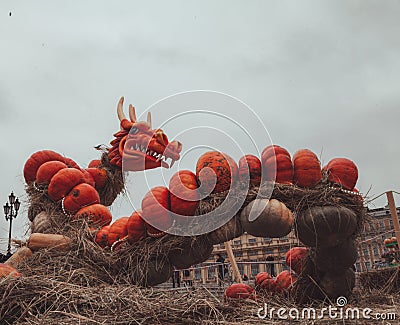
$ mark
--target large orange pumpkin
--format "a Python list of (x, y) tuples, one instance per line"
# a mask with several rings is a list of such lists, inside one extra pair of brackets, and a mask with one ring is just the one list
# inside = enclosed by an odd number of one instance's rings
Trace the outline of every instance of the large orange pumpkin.
[(0, 263), (0, 278), (11, 277), (20, 277), (21, 275), (15, 268), (11, 266), (6, 264)]
[(322, 175), (320, 163), (318, 157), (311, 151), (307, 149), (301, 149), (296, 152), (293, 157), (293, 162), (294, 174), (293, 179), (295, 184), (300, 187), (307, 188), (313, 187), (319, 183), (322, 179)]
[(269, 273), (265, 272), (261, 272), (256, 275), (255, 280), (255, 285), (257, 290), (262, 291), (271, 292), (275, 292), (276, 290), (276, 282)]
[(285, 270), (283, 271), (277, 275), (276, 280), (276, 288), (278, 292), (286, 291), (290, 289), (293, 284), (297, 281), (297, 276), (289, 271), (287, 270)]
[(198, 160), (196, 166), (196, 175), (201, 188), (202, 192), (207, 193), (217, 193), (229, 190), (231, 186), (235, 181), (237, 177), (238, 166), (234, 160), (229, 155), (216, 151), (211, 151), (203, 154)]
[(48, 193), (49, 197), (55, 201), (59, 201), (63, 198), (77, 185), (85, 182), (85, 175), (79, 170), (75, 168), (66, 168), (58, 171), (52, 178), (48, 187)]
[(255, 292), (253, 288), (243, 283), (235, 283), (228, 287), (225, 291), (225, 297), (231, 299), (252, 299), (256, 300), (256, 297)]
[(301, 273), (304, 268), (306, 261), (306, 259), (308, 255), (309, 249), (305, 247), (292, 247), (286, 254), (286, 265), (289, 266), (292, 270), (298, 274), (302, 274)]
[(91, 175), (94, 180), (96, 189), (102, 189), (105, 185), (107, 181), (107, 173), (105, 169), (99, 168), (87, 168), (86, 171)]
[(110, 227), (110, 225), (108, 225), (103, 227), (96, 233), (95, 240), (95, 241), (100, 247), (105, 248), (107, 245), (108, 247), (108, 234)]
[(128, 240), (130, 243), (134, 243), (139, 241), (146, 237), (146, 226), (141, 216), (141, 210), (134, 212), (129, 218), (127, 225), (127, 230)]
[(100, 198), (98, 193), (96, 189), (90, 185), (85, 183), (81, 183), (73, 188), (64, 199), (63, 204), (64, 209), (67, 213), (74, 214), (83, 207), (94, 204), (100, 203)]
[(69, 167), (79, 169), (79, 167), (72, 159), (66, 158), (59, 154), (53, 151), (49, 150), (45, 150), (36, 152), (29, 157), (24, 166), (24, 170), (23, 170), (25, 181), (29, 183), (33, 182), (36, 178), (37, 171), (42, 164), (49, 161), (60, 161), (64, 163)]
[(142, 216), (146, 223), (147, 233), (152, 237), (159, 238), (166, 234), (164, 231), (172, 226), (172, 218), (170, 214), (170, 193), (167, 187), (158, 186), (151, 189), (144, 197), (141, 204), (142, 208)]
[(39, 185), (48, 185), (55, 174), (62, 169), (67, 168), (69, 167), (64, 163), (60, 161), (49, 161), (47, 162), (42, 164), (38, 169), (36, 175), (36, 183)]
[(196, 176), (195, 174), (188, 170), (179, 171), (172, 176), (169, 183), (170, 199), (171, 211), (177, 215), (188, 216), (193, 216), (196, 210), (199, 203), (199, 193), (197, 190), (198, 186)]
[(89, 166), (88, 164), (88, 168), (98, 168), (101, 164), (101, 160), (97, 159), (90, 161)]
[(261, 161), (255, 155), (247, 154), (239, 159), (238, 166), (238, 176), (240, 181), (247, 184), (249, 182), (251, 186), (259, 186), (261, 182), (262, 170), (261, 165)]
[(92, 224), (97, 227), (102, 227), (110, 224), (112, 220), (112, 216), (108, 208), (105, 206), (101, 204), (93, 204), (82, 208), (77, 212), (73, 218), (73, 220), (85, 219)]
[(128, 232), (128, 228), (127, 227), (129, 219), (129, 217), (122, 217), (112, 223), (109, 229), (107, 237), (108, 241), (108, 245), (111, 247), (113, 243), (127, 236)]
[(292, 184), (293, 180), (293, 166), (291, 158), (289, 152), (285, 149), (277, 145), (270, 145), (265, 148), (262, 153), (262, 163), (263, 171), (265, 175), (265, 180), (270, 181), (274, 181), (278, 183), (285, 184)]
[(353, 190), (357, 182), (358, 176), (358, 171), (357, 167), (354, 162), (346, 158), (334, 158), (327, 164), (326, 169), (328, 173), (328, 178), (331, 182), (336, 183), (340, 185), (344, 188), (348, 190)]

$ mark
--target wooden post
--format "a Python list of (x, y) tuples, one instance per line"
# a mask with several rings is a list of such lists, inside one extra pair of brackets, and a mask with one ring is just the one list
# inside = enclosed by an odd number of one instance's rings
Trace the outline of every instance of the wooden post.
[(393, 222), (393, 224), (395, 231), (398, 245), (400, 245), (400, 226), (398, 217), (397, 213), (394, 199), (392, 191), (387, 191), (389, 192), (386, 192), (387, 197), (391, 215)]
[(233, 271), (234, 280), (238, 283), (242, 283), (242, 277), (240, 273), (237, 265), (236, 260), (234, 256), (230, 242), (230, 241), (224, 243), (227, 253), (229, 261), (230, 261)]

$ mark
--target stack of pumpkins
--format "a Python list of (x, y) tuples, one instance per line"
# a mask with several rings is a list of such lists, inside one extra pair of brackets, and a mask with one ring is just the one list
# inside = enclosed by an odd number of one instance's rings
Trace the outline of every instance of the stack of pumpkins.
[[(31, 197), (38, 193), (46, 197), (47, 206), (35, 205), (35, 200), (31, 198), (34, 213), (28, 214), (31, 222), (31, 234), (28, 241), (28, 248), (34, 251), (43, 248), (55, 247), (59, 249), (68, 249), (71, 240), (61, 234), (52, 233), (60, 230), (72, 220), (86, 219), (92, 230), (110, 224), (112, 216), (108, 208), (100, 203), (100, 198), (98, 190), (105, 186), (107, 179), (106, 171), (98, 167), (99, 161), (94, 161), (85, 169), (80, 168), (74, 161), (50, 150), (44, 150), (32, 154), (25, 164), (24, 169), (24, 177)], [(56, 212), (51, 213), (52, 209)]]

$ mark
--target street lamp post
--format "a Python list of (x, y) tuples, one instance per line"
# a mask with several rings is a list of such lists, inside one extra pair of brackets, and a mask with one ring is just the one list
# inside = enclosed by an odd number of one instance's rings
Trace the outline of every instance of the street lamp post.
[(3, 206), (6, 220), (10, 222), (9, 231), (8, 245), (7, 254), (9, 257), (11, 254), (11, 240), (12, 224), (12, 220), (17, 216), (19, 208), (20, 208), (20, 203), (18, 198), (16, 198), (13, 192), (10, 193), (8, 202)]

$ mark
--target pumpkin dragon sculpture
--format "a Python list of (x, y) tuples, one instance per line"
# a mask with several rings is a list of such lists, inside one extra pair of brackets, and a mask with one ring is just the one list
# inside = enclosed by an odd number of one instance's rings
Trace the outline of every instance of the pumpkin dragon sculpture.
[[(238, 164), (228, 155), (213, 151), (203, 154), (197, 162), (196, 173), (186, 170), (177, 172), (171, 179), (168, 187), (159, 186), (150, 190), (142, 200), (142, 209), (111, 224), (112, 216), (107, 208), (124, 188), (122, 171), (142, 171), (155, 168), (170, 168), (180, 157), (182, 146), (177, 140), (170, 141), (161, 129), (152, 129), (151, 116), (149, 112), (146, 122), (137, 120), (134, 106), (129, 105), (129, 119), (123, 114), (123, 96), (116, 105), (120, 128), (110, 143), (111, 147), (103, 150), (101, 160), (91, 162), (88, 168), (82, 169), (72, 160), (49, 150), (35, 152), (25, 164), (24, 172), (30, 203), (28, 214), (32, 233), (55, 234), (65, 234), (70, 220), (83, 219), (88, 222), (95, 237), (95, 242), (101, 247), (119, 247), (127, 242), (134, 247), (157, 245), (156, 253), (145, 263), (148, 267), (135, 273), (148, 276), (145, 281), (137, 280), (138, 284), (153, 285), (165, 282), (171, 274), (172, 266), (183, 269), (202, 262), (210, 256), (214, 245), (226, 242), (241, 235), (245, 232), (256, 237), (285, 237), (294, 229), (299, 240), (310, 247), (303, 270), (292, 269), (300, 274), (296, 283), (301, 298), (320, 298), (322, 293), (315, 283), (319, 283), (324, 290), (324, 295), (333, 298), (350, 293), (354, 285), (354, 275), (351, 268), (358, 254), (353, 241), (362, 224), (364, 211), (362, 199), (354, 188), (358, 175), (357, 166), (347, 158), (334, 159), (322, 170), (317, 156), (307, 149), (299, 150), (292, 158), (287, 150), (276, 145), (266, 146), (260, 158), (247, 154), (240, 159)], [(188, 217), (212, 211), (222, 204), (231, 189), (244, 192), (245, 202), (229, 221), (218, 228), (202, 235), (180, 238), (174, 235), (165, 236), (167, 230), (175, 221), (173, 214)], [(344, 252), (352, 252), (347, 260), (331, 265), (327, 256), (338, 259)], [(203, 193), (203, 200), (199, 195), (208, 183), (214, 186), (211, 192)], [(274, 190), (268, 196), (261, 191), (264, 185)], [(159, 221), (163, 228), (147, 223), (150, 219)], [(249, 217), (254, 210), (258, 211), (255, 219)], [(206, 171), (212, 171), (216, 180), (211, 178)], [(162, 278), (151, 278), (155, 274), (159, 274)], [(292, 287), (291, 279), (285, 290)], [(332, 288), (331, 283), (341, 284)], [(199, 178), (202, 171), (205, 178)], [(269, 283), (272, 278), (265, 276)]]

